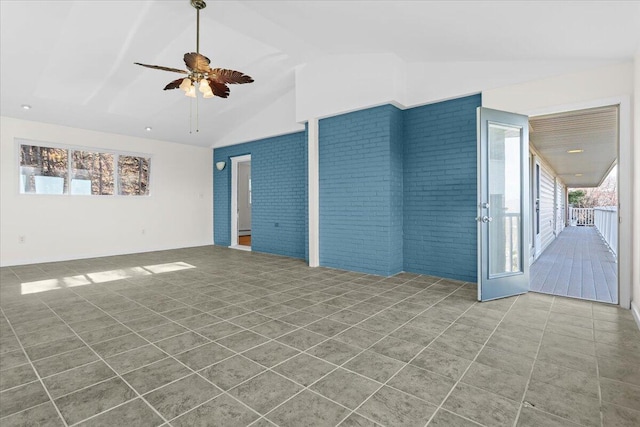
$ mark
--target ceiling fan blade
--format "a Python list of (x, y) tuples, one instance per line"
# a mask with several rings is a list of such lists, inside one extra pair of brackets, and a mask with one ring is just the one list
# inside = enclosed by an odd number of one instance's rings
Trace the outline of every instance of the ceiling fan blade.
[(191, 52), (189, 53), (185, 53), (184, 57), (184, 61), (188, 69), (193, 72), (204, 73), (208, 73), (211, 69), (209, 65), (211, 61), (205, 56), (195, 52)]
[(182, 84), (184, 79), (182, 78), (181, 78), (171, 82), (164, 87), (164, 90), (167, 90), (179, 88), (181, 84)]
[(182, 70), (174, 68), (166, 67), (162, 66), (145, 64), (134, 62), (134, 64), (149, 68), (162, 70), (167, 71), (180, 73), (185, 74), (189, 74), (189, 72), (185, 70)]
[(219, 82), (229, 84), (242, 84), (255, 82), (250, 76), (246, 75), (241, 72), (233, 70), (227, 69), (216, 68), (211, 71), (210, 76)]
[(226, 84), (219, 82), (216, 81), (210, 78), (211, 79), (207, 79), (207, 80), (212, 91), (214, 95), (222, 98), (226, 98), (228, 97), (230, 92), (229, 88)]

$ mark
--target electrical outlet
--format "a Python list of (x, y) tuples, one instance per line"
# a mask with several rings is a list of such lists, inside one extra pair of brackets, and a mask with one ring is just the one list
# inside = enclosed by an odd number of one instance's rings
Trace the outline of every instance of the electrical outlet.
[(24, 244), (26, 241), (26, 237), (25, 235), (22, 235), (18, 236), (18, 241), (20, 244)]

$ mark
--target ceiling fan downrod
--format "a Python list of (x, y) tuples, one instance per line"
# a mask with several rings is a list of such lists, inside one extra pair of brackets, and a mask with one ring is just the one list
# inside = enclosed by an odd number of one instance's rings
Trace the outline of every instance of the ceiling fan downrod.
[(197, 14), (196, 37), (196, 53), (200, 54), (199, 53), (199, 38), (200, 16), (200, 10), (205, 8), (207, 3), (203, 0), (190, 0), (191, 5), (197, 10)]

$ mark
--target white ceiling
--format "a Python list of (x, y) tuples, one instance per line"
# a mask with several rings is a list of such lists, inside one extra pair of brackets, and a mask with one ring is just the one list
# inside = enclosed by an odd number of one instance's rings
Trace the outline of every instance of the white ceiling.
[[(597, 187), (605, 178), (616, 162), (617, 157), (618, 131), (618, 107), (614, 106), (604, 107), (530, 118), (530, 141), (538, 152), (543, 156), (568, 187)], [(582, 152), (568, 153), (573, 150), (583, 150)]]
[[(548, 68), (549, 61), (613, 62), (631, 59), (638, 50), (640, 38), (640, 1), (503, 2), (495, 1), (210, 1), (201, 13), (201, 52), (211, 58), (213, 66), (240, 70), (254, 77), (255, 84), (232, 86), (230, 98), (198, 99), (200, 133), (189, 134), (189, 100), (179, 91), (162, 91), (164, 86), (179, 75), (135, 66), (137, 62), (183, 68), (182, 54), (195, 50), (195, 12), (188, 0), (104, 1), (14, 1), (0, 0), (0, 113), (5, 116), (210, 147), (242, 125), (277, 108), (291, 109), (291, 121), (295, 119), (295, 87), (295, 69), (322, 56), (391, 53), (407, 64), (482, 61), (510, 62), (539, 61)], [(30, 111), (21, 110), (21, 104), (33, 105)], [(344, 75), (345, 81), (359, 76)], [(146, 125), (153, 127), (152, 132), (145, 132)]]

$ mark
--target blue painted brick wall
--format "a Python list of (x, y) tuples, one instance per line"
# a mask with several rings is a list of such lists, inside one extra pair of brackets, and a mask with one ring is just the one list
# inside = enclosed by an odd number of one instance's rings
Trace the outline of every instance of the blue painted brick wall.
[(476, 228), (477, 178), (476, 173), (477, 165), (476, 108), (482, 104), (480, 94), (410, 109), (404, 111), (404, 161), (404, 271), (472, 281), (477, 281), (477, 247)]
[(390, 242), (389, 246), (390, 268), (390, 273), (392, 274), (403, 271), (403, 223), (404, 219), (403, 198), (403, 180), (404, 176), (403, 167), (403, 139), (404, 135), (403, 120), (403, 111), (396, 108), (391, 108), (391, 124), (390, 131), (391, 135), (390, 144)]
[[(477, 252), (475, 216), (476, 212), (476, 109), (481, 103), (480, 94), (401, 111), (390, 105), (373, 108), (326, 119), (320, 120), (320, 265), (389, 276), (404, 271), (475, 281)], [(214, 150), (214, 162), (245, 154), (252, 154), (253, 204), (253, 250), (308, 259), (307, 170), (307, 131)], [(214, 170), (215, 244), (230, 245), (230, 167), (221, 172)]]
[(251, 153), (252, 202), (252, 250), (300, 258), (307, 258), (307, 237), (308, 233), (307, 216), (308, 203), (307, 190), (307, 135), (305, 131), (252, 142), (214, 149), (214, 162), (226, 161), (228, 166), (222, 171), (217, 171), (214, 167), (214, 227), (215, 245), (230, 246), (230, 187), (231, 175), (230, 158)]
[(402, 158), (400, 154), (402, 129), (401, 125), (402, 113), (391, 104), (320, 120), (319, 128), (320, 232), (320, 265), (381, 275), (391, 275), (402, 270), (401, 240), (402, 220), (400, 213), (402, 209)]

